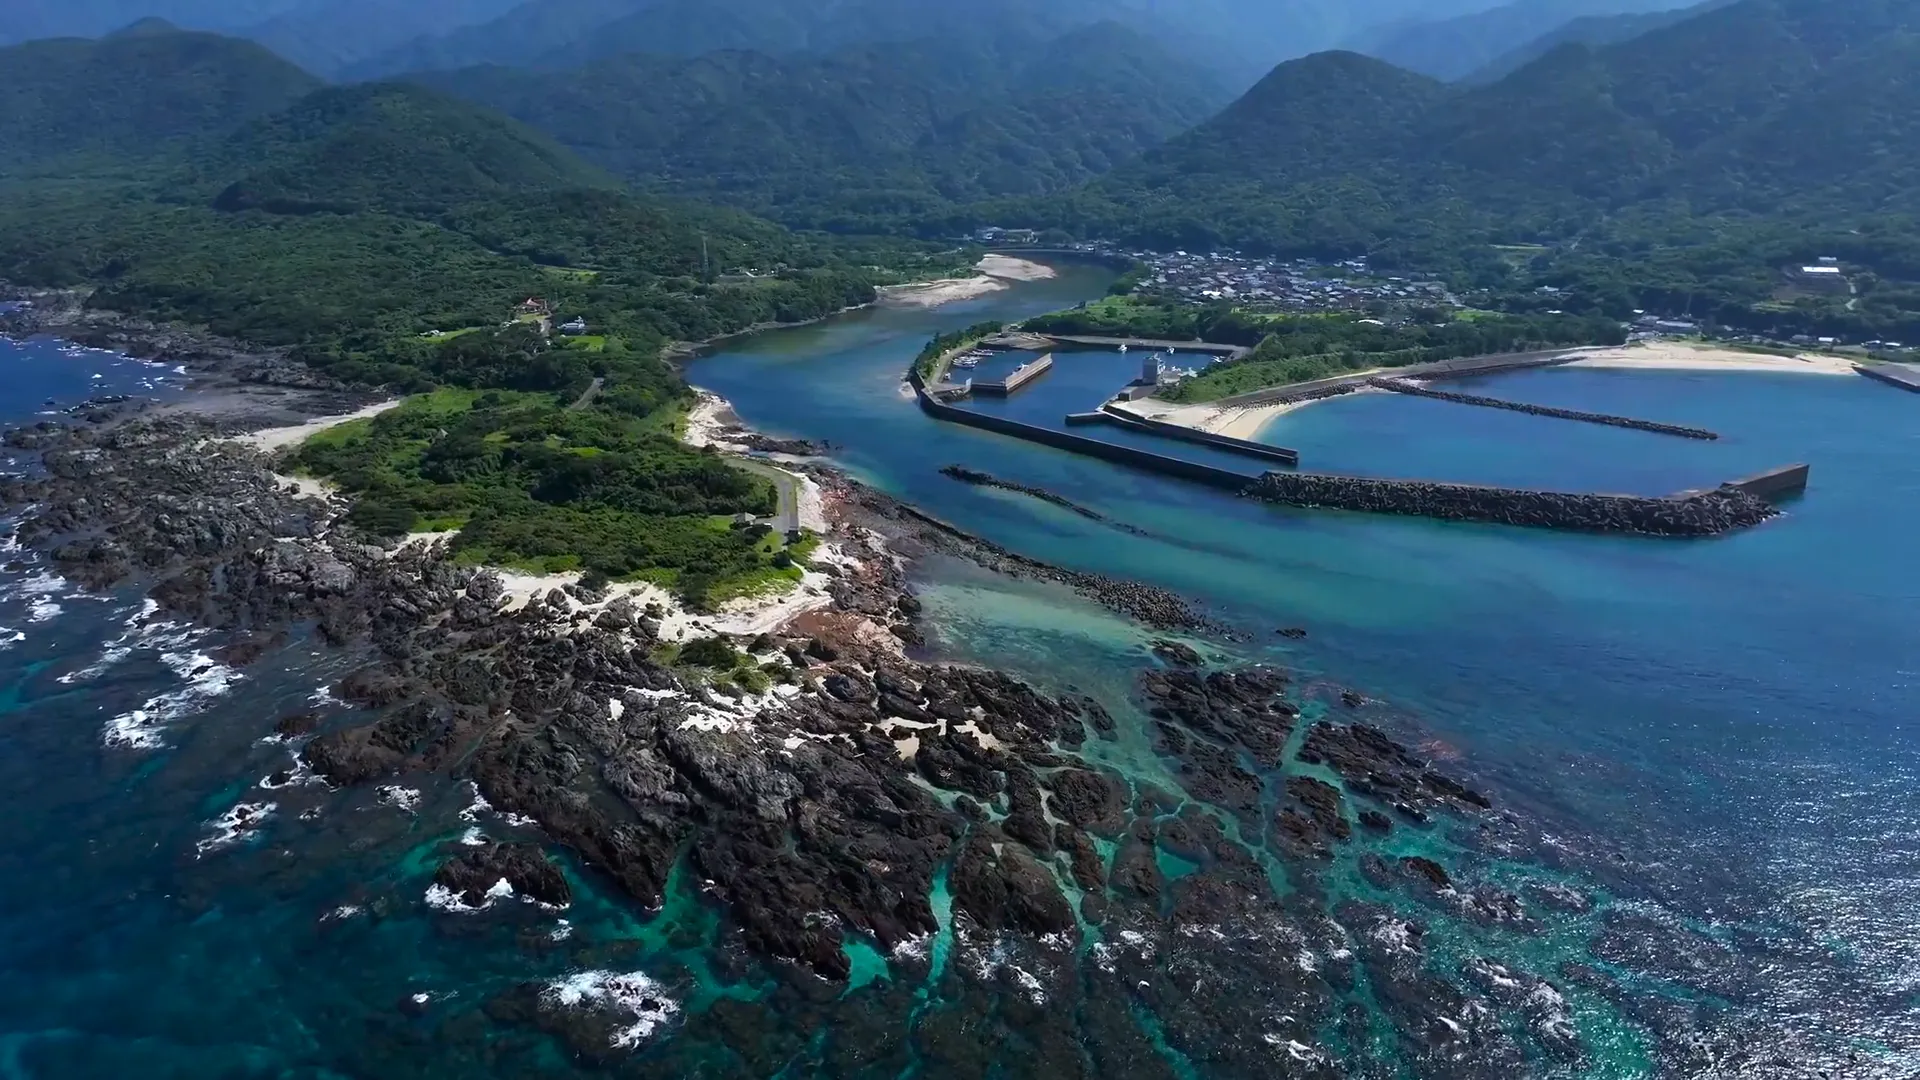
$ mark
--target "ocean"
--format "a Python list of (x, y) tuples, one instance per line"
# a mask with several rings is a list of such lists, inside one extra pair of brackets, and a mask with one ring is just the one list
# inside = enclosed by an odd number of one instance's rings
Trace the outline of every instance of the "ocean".
[[(828, 441), (854, 474), (991, 540), (1062, 565), (1160, 584), (1191, 598), (1239, 632), (1206, 648), (1381, 700), (1397, 733), (1491, 793), (1505, 818), (1497, 843), (1401, 829), (1382, 851), (1464, 865), (1478, 880), (1589, 897), (1591, 910), (1547, 910), (1528, 934), (1427, 913), (1429, 962), (1452, 973), (1484, 956), (1555, 983), (1585, 1054), (1527, 1065), (1538, 1076), (1909, 1076), (1920, 1074), (1920, 824), (1920, 737), (1912, 729), (1920, 586), (1904, 571), (1920, 519), (1913, 398), (1858, 378), (1558, 369), (1475, 380), (1471, 392), (1704, 426), (1725, 436), (1708, 444), (1383, 394), (1334, 399), (1283, 417), (1262, 434), (1316, 469), (1655, 494), (1703, 486), (1795, 460), (1813, 464), (1812, 487), (1779, 521), (1706, 543), (1595, 537), (1278, 509), (925, 418), (899, 388), (902, 368), (930, 335), (989, 318), (1016, 319), (1100, 295), (1107, 273), (1068, 266), (1060, 277), (936, 311), (874, 310), (749, 340), (693, 363), (689, 375), (767, 433)], [(685, 1027), (720, 1031), (765, 985), (723, 944), (724, 926), (686, 882), (659, 914), (636, 910), (571, 863), (578, 902), (561, 914), (522, 904), (481, 916), (449, 914), (426, 903), (432, 867), (474, 829), (499, 837), (538, 835), (476, 804), (466, 784), (334, 793), (295, 774), (272, 723), (289, 712), (338, 709), (321, 691), (354, 661), (299, 642), (277, 662), (232, 671), (192, 629), (159, 622), (138, 595), (85, 596), (25, 560), (0, 574), (0, 901), (0, 1078), (590, 1076), (543, 1033), (493, 1020), (482, 1002), (524, 981), (590, 996), (632, 991), (609, 975), (648, 972), (675, 1003), (610, 1069), (639, 1076)], [(936, 562), (921, 581), (935, 651), (1123, 703), (1153, 635), (1059, 591)], [(156, 369), (43, 342), (0, 342), (0, 411), (15, 423), (92, 393), (145, 393)], [(1138, 367), (1138, 357), (1083, 352), (1008, 404), (1037, 418), (1089, 407)], [(954, 462), (1055, 491), (1135, 528), (1124, 532), (1017, 494), (967, 487), (937, 473)], [(1135, 778), (1174, 783), (1135, 715), (1090, 754)], [(1335, 895), (1379, 900), (1349, 859), (1327, 875)], [(1209, 1076), (1194, 1051), (1162, 1042), (1167, 1075)], [(885, 1023), (927, 1026), (943, 1003), (923, 994)], [(878, 988), (891, 978), (884, 956), (860, 954), (855, 982)], [(1388, 1045), (1363, 1075), (1396, 1075)], [(800, 1057), (785, 1076), (829, 1075)], [(1677, 1039), (1700, 1052), (1662, 1059)]]

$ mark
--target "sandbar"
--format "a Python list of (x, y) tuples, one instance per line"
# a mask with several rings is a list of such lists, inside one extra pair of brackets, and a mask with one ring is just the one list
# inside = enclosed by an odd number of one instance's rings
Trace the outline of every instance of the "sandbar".
[(930, 308), (989, 295), (1010, 288), (1012, 283), (1046, 280), (1059, 276), (1054, 268), (1041, 263), (998, 254), (989, 254), (976, 263), (976, 276), (884, 287), (878, 290), (881, 302), (890, 306), (920, 308)]

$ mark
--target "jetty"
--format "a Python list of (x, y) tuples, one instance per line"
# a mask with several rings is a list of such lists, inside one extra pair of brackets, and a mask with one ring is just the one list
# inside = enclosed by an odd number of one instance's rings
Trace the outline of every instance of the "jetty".
[(1872, 364), (1855, 364), (1854, 369), (1858, 374), (1894, 387), (1916, 393), (1920, 393), (1920, 370), (1911, 365), (1888, 362)]
[(1000, 380), (972, 382), (972, 391), (974, 395), (1005, 397), (1009, 396), (1028, 385), (1035, 379), (1051, 370), (1054, 364), (1054, 355), (1050, 353), (1023, 364)]

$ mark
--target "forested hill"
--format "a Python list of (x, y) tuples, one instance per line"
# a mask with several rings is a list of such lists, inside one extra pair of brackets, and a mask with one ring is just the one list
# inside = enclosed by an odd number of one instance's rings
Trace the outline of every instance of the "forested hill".
[(497, 67), (419, 76), (422, 82), (508, 113), (550, 134), (588, 159), (646, 189), (730, 203), (798, 225), (881, 231), (938, 216), (958, 202), (1059, 191), (1103, 172), (1207, 118), (1231, 96), (1205, 67), (1178, 59), (1142, 35), (1105, 22), (1042, 43), (931, 40), (798, 57), (732, 50), (688, 59), (633, 54), (602, 60), (576, 71), (541, 71)]
[[(501, 114), (417, 86), (382, 84), (324, 89), (254, 46), (150, 25), (114, 42), (61, 42), (0, 52), (0, 76), (16, 74), (15, 57), (32, 56), (34, 77), (84, 96), (87, 120), (127, 140), (99, 139), (80, 157), (38, 140), (37, 119), (6, 112), (8, 142), (42, 171), (0, 175), (0, 283), (83, 288), (89, 308), (205, 327), (284, 354), (243, 375), (307, 385), (332, 381), (431, 394), (358, 429), (339, 432), (301, 463), (358, 496), (352, 520), (378, 533), (457, 528), (462, 557), (536, 568), (647, 576), (704, 605), (801, 575), (778, 537), (730, 526), (734, 514), (772, 512), (772, 487), (676, 440), (673, 423), (692, 395), (662, 356), (667, 342), (709, 338), (766, 323), (815, 319), (872, 300), (889, 267), (916, 278), (943, 276), (970, 262), (972, 253), (803, 237), (742, 213), (639, 197), (569, 151)], [(114, 77), (149, 94), (113, 94), (101, 66), (112, 63)]]
[(150, 23), (136, 32), (121, 33), (103, 40), (63, 39), (41, 41), (0, 49), (0, 173), (48, 167), (53, 163), (94, 154), (123, 162), (170, 152), (178, 141), (222, 133), (285, 108), (320, 86), (319, 80), (255, 44), (211, 34), (179, 32)]
[(1159, 244), (1332, 254), (1382, 250), (1436, 256), (1475, 242), (1524, 243), (1613, 234), (1639, 221), (1731, 216), (1847, 229), (1862, 218), (1920, 212), (1920, 0), (1746, 0), (1615, 46), (1567, 45), (1491, 86), (1456, 89), (1353, 54), (1322, 54), (1283, 65), (1222, 115), (1068, 196), (1024, 209), (998, 206), (984, 214)]
[(396, 83), (321, 89), (281, 112), (246, 125), (213, 151), (203, 167), (237, 178), (223, 188), (216, 204), (222, 209), (258, 208), (295, 213), (376, 209), (423, 213), (506, 195), (617, 187), (617, 182), (545, 137), (505, 117), (420, 87)]

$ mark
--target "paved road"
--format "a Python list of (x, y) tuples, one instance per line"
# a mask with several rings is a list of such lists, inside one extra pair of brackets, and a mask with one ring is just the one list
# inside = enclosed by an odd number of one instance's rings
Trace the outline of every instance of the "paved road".
[(597, 376), (579, 399), (569, 406), (569, 410), (574, 411), (582, 410), (590, 405), (604, 385), (605, 379)]
[(753, 459), (735, 458), (735, 463), (748, 471), (765, 477), (775, 483), (778, 500), (778, 506), (773, 521), (775, 529), (783, 536), (799, 528), (798, 499), (799, 480), (784, 470)]

